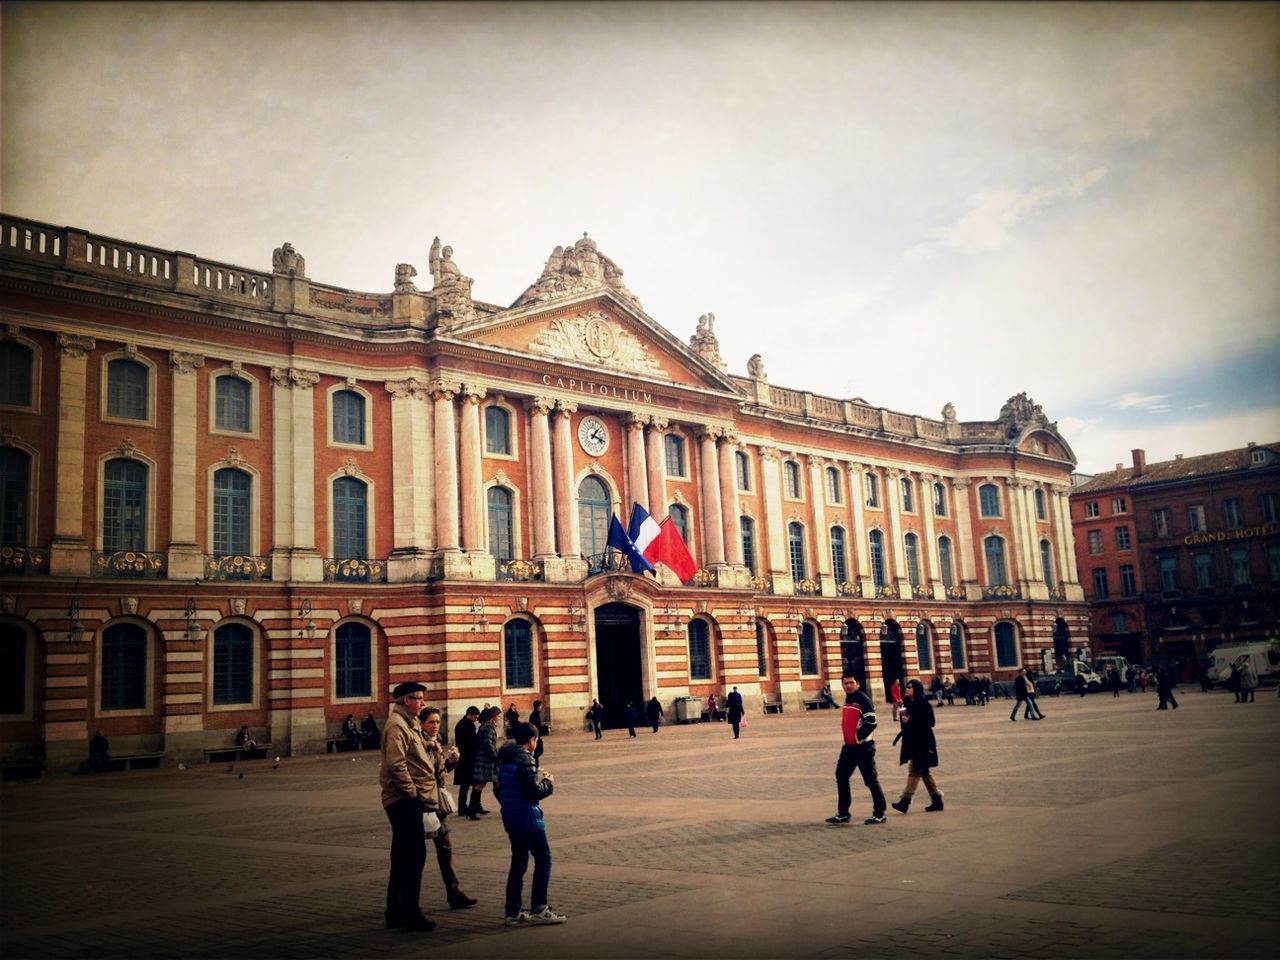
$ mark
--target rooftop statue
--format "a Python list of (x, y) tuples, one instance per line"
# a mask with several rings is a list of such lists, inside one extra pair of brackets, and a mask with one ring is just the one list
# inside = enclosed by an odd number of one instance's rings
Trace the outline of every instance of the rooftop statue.
[(714, 332), (714, 314), (710, 312), (699, 317), (696, 330), (690, 339), (690, 345), (696, 353), (709, 362), (719, 368), (724, 369), (725, 365), (721, 358), (718, 340)]
[(416, 293), (418, 290), (412, 278), (417, 276), (416, 268), (407, 263), (396, 264), (395, 273), (395, 283), (394, 292), (399, 294), (406, 293)]
[(302, 278), (305, 278), (305, 259), (294, 248), (291, 243), (285, 242), (282, 246), (275, 249), (273, 253), (273, 273)]
[(570, 247), (556, 246), (547, 261), (540, 277), (513, 303), (513, 307), (542, 302), (578, 293), (608, 289), (636, 307), (642, 309), (639, 301), (626, 287), (622, 280), (623, 272), (614, 261), (599, 252), (597, 244), (585, 234)]
[(757, 353), (750, 357), (747, 363), (747, 371), (749, 376), (752, 380), (767, 381), (767, 377), (764, 366), (761, 354)]
[(429, 264), (433, 279), (432, 293), (436, 302), (436, 312), (446, 321), (458, 321), (468, 319), (475, 314), (471, 296), (472, 279), (463, 275), (452, 258), (453, 250), (451, 246), (441, 246), (439, 237), (435, 237), (429, 252)]

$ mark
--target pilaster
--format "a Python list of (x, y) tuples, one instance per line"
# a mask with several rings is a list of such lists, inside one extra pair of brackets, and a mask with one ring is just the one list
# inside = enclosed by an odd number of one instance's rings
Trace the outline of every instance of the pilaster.
[(870, 568), (868, 548), (868, 535), (864, 510), (866, 497), (863, 473), (866, 468), (862, 463), (851, 463), (847, 468), (850, 509), (854, 530), (854, 555), (857, 561), (853, 579), (859, 583), (862, 597), (874, 596), (874, 583), (870, 575)]
[(432, 428), (428, 405), (428, 384), (414, 377), (386, 382), (384, 386), (391, 397), (393, 510), (393, 550), (388, 560), (387, 579), (392, 582), (406, 582), (425, 579), (429, 571), (431, 554), (434, 546), (433, 525)]
[(469, 554), (484, 554), (488, 552), (485, 540), (485, 527), (479, 406), (486, 394), (485, 388), (467, 384), (463, 389), (459, 445), (461, 465), (460, 487), (462, 548)]
[(665, 417), (653, 416), (649, 421), (646, 437), (647, 451), (646, 463), (648, 476), (649, 511), (660, 519), (666, 514), (667, 508), (665, 486), (665, 461), (663, 447), (663, 438), (669, 422)]
[(639, 504), (648, 512), (653, 513), (650, 507), (648, 483), (648, 473), (644, 434), (645, 427), (648, 419), (646, 415), (632, 412), (623, 416), (623, 420), (626, 437), (626, 469), (628, 493), (632, 501)]
[(203, 367), (205, 358), (201, 355), (171, 351), (170, 356), (172, 383), (172, 440), (170, 496), (170, 520), (171, 540), (168, 551), (167, 576), (174, 580), (193, 580), (203, 575), (203, 557), (199, 550), (196, 534), (196, 514), (188, 492), (197, 489), (197, 467), (196, 440), (202, 433), (198, 427), (196, 370)]
[(432, 386), (431, 392), (434, 408), (435, 446), (434, 453), (436, 542), (437, 550), (447, 554), (455, 554), (460, 551), (459, 522), (458, 456), (453, 403), (461, 384), (437, 379)]
[(718, 448), (722, 527), (726, 562), (735, 567), (742, 567), (744, 563), (739, 521), (735, 456), (737, 445), (737, 437), (731, 433), (725, 433), (720, 440)]
[(56, 486), (54, 536), (50, 551), (50, 574), (57, 576), (88, 576), (90, 571), (90, 549), (84, 537), (83, 521), (87, 359), (96, 346), (93, 338), (60, 333), (56, 336), (59, 365), (59, 399), (55, 482)]
[(716, 452), (716, 444), (721, 431), (709, 427), (700, 429), (698, 436), (700, 448), (700, 476), (703, 523), (704, 565), (708, 567), (719, 567), (724, 565), (725, 559), (724, 530), (718, 460)]
[(544, 574), (549, 581), (558, 577), (562, 580), (576, 582), (586, 576), (586, 563), (581, 556), (580, 530), (578, 524), (577, 488), (574, 479), (573, 443), (571, 416), (578, 409), (576, 404), (562, 400), (557, 402), (554, 417), (553, 439), (554, 453), (553, 485), (555, 501), (559, 507), (555, 517), (557, 547), (563, 562)]
[(814, 456), (807, 456), (810, 476), (811, 512), (813, 533), (812, 538), (815, 554), (815, 566), (823, 596), (835, 596), (835, 588), (825, 508), (826, 493), (825, 468), (828, 462), (825, 458)]

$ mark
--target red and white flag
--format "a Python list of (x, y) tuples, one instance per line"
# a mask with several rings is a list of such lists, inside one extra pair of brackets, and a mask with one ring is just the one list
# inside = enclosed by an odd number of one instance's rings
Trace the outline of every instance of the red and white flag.
[(697, 571), (698, 567), (691, 555), (684, 540), (675, 524), (667, 517), (662, 520), (657, 533), (641, 550), (643, 556), (652, 563), (662, 562), (675, 573), (682, 583), (689, 580)]

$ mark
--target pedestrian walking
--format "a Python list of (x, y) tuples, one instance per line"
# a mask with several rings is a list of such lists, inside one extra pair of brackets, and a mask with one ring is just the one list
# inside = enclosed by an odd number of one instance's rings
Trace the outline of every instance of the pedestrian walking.
[(591, 705), (587, 712), (588, 719), (594, 732), (594, 740), (602, 740), (602, 722), (603, 710), (602, 706), (597, 699), (593, 698)]
[(453, 864), (453, 851), (444, 796), (447, 791), (445, 780), (446, 772), (455, 769), (461, 755), (455, 745), (445, 749), (438, 738), (442, 720), (440, 709), (429, 705), (419, 713), (422, 735), (426, 745), (431, 777), (434, 781), (440, 825), (432, 836), (442, 880), (445, 886), (447, 903), (451, 909), (464, 909), (475, 905), (478, 901), (461, 890)]
[(899, 678), (895, 678), (890, 689), (890, 698), (892, 706), (892, 718), (896, 722), (902, 705), (902, 699), (901, 682)]
[(658, 699), (655, 695), (647, 704), (645, 709), (647, 722), (651, 727), (654, 734), (658, 732), (660, 722), (660, 718), (664, 717), (664, 712)]
[(548, 728), (544, 723), (542, 713), (542, 700), (534, 700), (528, 721), (538, 732), (538, 740), (534, 755), (535, 766), (539, 763), (540, 759), (544, 752), (544, 739), (548, 732)]
[[(498, 755), (498, 783), (503, 823), (510, 843), (511, 859), (505, 891), (504, 922), (509, 926), (564, 923), (567, 918), (554, 910), (547, 901), (552, 859), (540, 802), (554, 792), (553, 774), (535, 767), (533, 756), (538, 731), (530, 723), (518, 723), (513, 731), (512, 741), (505, 743)], [(531, 910), (525, 910), (522, 905), (523, 879), (531, 853), (534, 859)]]
[(624, 720), (628, 730), (628, 735), (630, 739), (634, 739), (637, 735), (635, 729), (638, 719), (636, 708), (632, 702), (627, 701), (624, 712)]
[(1255, 702), (1255, 691), (1259, 684), (1258, 676), (1252, 664), (1247, 656), (1241, 656), (1237, 661), (1240, 667), (1238, 679), (1239, 695), (1239, 702)]
[(707, 703), (709, 718), (712, 722), (720, 720), (718, 704), (714, 692), (708, 696)]
[(461, 816), (469, 816), (469, 801), (475, 760), (477, 728), (480, 711), (478, 707), (472, 705), (467, 707), (464, 715), (454, 727), (453, 744), (459, 751), (459, 759), (453, 773), (453, 782), (459, 789), (457, 808)]
[(1125, 675), (1128, 691), (1131, 695), (1136, 692), (1137, 682), (1137, 673), (1134, 667), (1131, 665), (1126, 668)]
[(932, 802), (925, 808), (926, 812), (938, 812), (944, 809), (943, 796), (931, 772), (938, 764), (938, 754), (934, 729), (935, 719), (933, 707), (925, 695), (923, 686), (919, 680), (908, 680), (903, 708), (900, 712), (901, 731), (900, 764), (908, 764), (908, 779), (901, 798), (890, 806), (904, 814), (908, 812), (914, 794), (922, 778)]
[(744, 715), (744, 709), (742, 697), (735, 685), (727, 698), (727, 718), (732, 728), (734, 739), (740, 739), (740, 728)]
[(473, 763), (471, 800), (466, 814), (469, 818), (474, 820), (489, 813), (482, 805), (482, 797), (485, 786), (497, 782), (497, 724), (501, 715), (500, 707), (492, 706), (480, 712), (476, 741), (476, 748)]
[(854, 770), (859, 771), (871, 795), (873, 807), (872, 815), (864, 821), (865, 825), (885, 823), (886, 800), (878, 780), (875, 763), (875, 745), (873, 738), (877, 723), (873, 705), (861, 688), (858, 679), (850, 674), (841, 678), (846, 700), (841, 711), (841, 723), (843, 742), (835, 770), (838, 803), (836, 814), (825, 821), (829, 824), (846, 824), (850, 822), (851, 791), (850, 780)]
[(1166, 710), (1170, 705), (1176, 710), (1178, 705), (1172, 691), (1173, 684), (1171, 671), (1166, 667), (1157, 668), (1156, 677), (1156, 684), (1159, 701), (1157, 710)]
[(391, 692), (395, 702), (390, 711), (382, 736), (379, 778), (382, 804), (391, 826), (390, 871), (386, 896), (385, 919), (387, 928), (423, 932), (431, 931), (437, 925), (425, 916), (419, 903), (422, 871), (426, 858), (423, 813), (439, 811), (438, 787), (418, 719), (418, 712), (425, 699), (426, 686), (411, 681), (398, 684)]
[(1034, 684), (1028, 675), (1025, 668), (1020, 668), (1014, 680), (1014, 686), (1015, 702), (1010, 715), (1011, 721), (1016, 721), (1018, 712), (1020, 708), (1024, 710), (1024, 719), (1040, 719), (1032, 695)]

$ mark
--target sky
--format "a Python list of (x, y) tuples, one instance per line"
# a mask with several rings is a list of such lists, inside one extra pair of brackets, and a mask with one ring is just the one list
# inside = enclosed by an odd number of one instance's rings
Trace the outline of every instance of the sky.
[(1008, 397), (1025, 390), (1059, 426), (1086, 474), (1110, 469), (1140, 446), (1149, 462), (1280, 440), (1279, 6), (1272, 4), (663, 4), (5, 3), (0, 11), (0, 208), (7, 213), (256, 269), (269, 269), (273, 248), (293, 242), (315, 283), (389, 293), (398, 261), (414, 263), (422, 281), (433, 236), (450, 245), (478, 300), (508, 306), (537, 278), (550, 251), (589, 232), (655, 321), (686, 341), (709, 310), (730, 372), (744, 375), (748, 356), (760, 352), (771, 383), (934, 417), (951, 401), (961, 420), (993, 420)]

